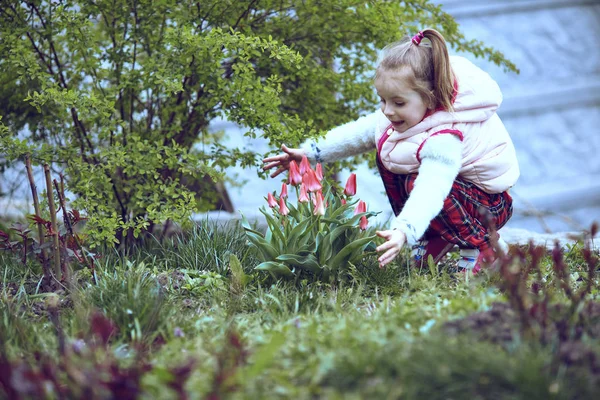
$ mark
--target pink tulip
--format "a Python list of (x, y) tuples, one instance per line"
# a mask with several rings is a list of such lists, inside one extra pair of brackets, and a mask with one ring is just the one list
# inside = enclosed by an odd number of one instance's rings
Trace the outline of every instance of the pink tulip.
[(289, 180), (289, 184), (295, 186), (301, 183), (302, 181), (302, 176), (300, 173), (298, 165), (293, 159), (290, 163), (289, 170), (289, 174), (288, 178)]
[(277, 202), (272, 194), (273, 193), (268, 193), (267, 200), (269, 207), (273, 208), (273, 207), (277, 206)]
[(314, 171), (312, 169), (308, 169), (306, 173), (303, 176), (303, 183), (306, 187), (308, 192), (316, 192), (320, 190), (322, 190), (322, 186), (318, 180), (316, 176)]
[(315, 170), (315, 174), (319, 182), (321, 182), (323, 179), (323, 173), (321, 163), (317, 163)]
[(287, 198), (288, 196), (287, 186), (285, 182), (283, 182), (282, 185), (281, 191), (280, 198)]
[(315, 199), (316, 197), (314, 212), (313, 210), (314, 215), (324, 215), (325, 211), (323, 195), (321, 191), (315, 193)]
[(346, 184), (344, 191), (344, 194), (348, 196), (352, 196), (356, 194), (356, 174), (352, 173), (349, 177)]
[(344, 205), (348, 204), (347, 203), (347, 201), (346, 200), (342, 198), (341, 200), (341, 204)]
[(368, 221), (365, 215), (360, 218), (360, 223), (359, 225), (361, 230), (366, 230), (368, 225)]
[(361, 199), (355, 209), (354, 214), (355, 215), (366, 212), (367, 210), (366, 203), (363, 201)]
[(308, 194), (307, 193), (306, 186), (303, 184), (301, 184), (300, 189), (300, 193), (298, 199), (299, 202), (308, 202), (309, 200)]
[(290, 211), (287, 206), (285, 202), (285, 199), (281, 195), (279, 202), (279, 212), (283, 215), (285, 216), (289, 214)]
[(304, 175), (307, 171), (311, 169), (310, 163), (308, 161), (307, 157), (304, 155), (302, 158), (299, 168), (299, 171), (301, 175)]

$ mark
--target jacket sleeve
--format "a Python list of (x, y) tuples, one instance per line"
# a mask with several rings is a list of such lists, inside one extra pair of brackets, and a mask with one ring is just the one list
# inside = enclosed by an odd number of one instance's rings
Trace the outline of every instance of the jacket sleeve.
[(380, 119), (379, 113), (376, 112), (362, 117), (355, 121), (344, 124), (331, 130), (323, 137), (317, 140), (312, 140), (303, 144), (301, 148), (312, 163), (317, 162), (325, 163), (360, 154), (375, 148), (375, 140)]
[(390, 228), (402, 230), (406, 235), (408, 245), (413, 245), (423, 236), (431, 221), (439, 214), (457, 176), (461, 166), (462, 156), (462, 142), (459, 136), (452, 134), (440, 134), (431, 137), (425, 141), (420, 152), (421, 163), (414, 186), (401, 212), (392, 222)]

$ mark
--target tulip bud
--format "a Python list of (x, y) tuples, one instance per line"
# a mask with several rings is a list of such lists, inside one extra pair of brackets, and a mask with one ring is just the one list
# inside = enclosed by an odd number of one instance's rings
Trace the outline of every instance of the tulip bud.
[(301, 175), (303, 175), (309, 170), (311, 170), (311, 167), (306, 156), (304, 155), (302, 158), (299, 168), (299, 171)]
[(299, 202), (308, 202), (309, 200), (306, 187), (304, 184), (301, 184), (300, 189), (300, 193), (298, 199)]
[(280, 214), (284, 215), (284, 216), (288, 215), (290, 211), (286, 205), (284, 197), (282, 196), (279, 201), (279, 210)]
[(289, 177), (288, 175), (289, 184), (295, 186), (301, 183), (302, 181), (302, 176), (300, 173), (298, 165), (293, 159), (290, 163), (289, 170)]
[(359, 225), (361, 230), (366, 230), (368, 225), (368, 221), (366, 216), (362, 216), (360, 219), (360, 223)]
[(285, 182), (283, 182), (282, 185), (280, 197), (283, 198), (287, 198), (288, 196), (287, 186)]
[(364, 201), (360, 200), (355, 209), (354, 214), (355, 215), (362, 213), (364, 213), (368, 210), (366, 208), (366, 204)]
[(316, 176), (314, 171), (310, 168), (303, 176), (303, 184), (306, 185), (307, 191), (312, 192), (316, 192), (320, 190), (322, 190), (322, 186), (320, 182), (318, 180)]
[(267, 200), (267, 204), (268, 202), (269, 207), (273, 208), (273, 207), (277, 206), (277, 202), (272, 194), (273, 193), (268, 193)]
[(315, 170), (315, 174), (319, 182), (321, 182), (323, 179), (323, 174), (322, 167), (321, 163), (317, 163)]
[(325, 211), (323, 195), (321, 191), (315, 193), (315, 198), (316, 198), (314, 211), (314, 215), (324, 215)]
[(344, 194), (348, 196), (352, 196), (356, 194), (356, 174), (352, 173), (349, 177), (346, 184), (344, 191)]

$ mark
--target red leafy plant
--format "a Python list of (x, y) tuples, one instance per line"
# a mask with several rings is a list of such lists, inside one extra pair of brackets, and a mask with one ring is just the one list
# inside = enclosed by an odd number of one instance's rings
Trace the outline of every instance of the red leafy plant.
[[(27, 358), (13, 360), (8, 357), (2, 337), (0, 337), (0, 398), (21, 399), (55, 399), (137, 399), (145, 395), (142, 379), (161, 367), (152, 364), (147, 357), (149, 353), (136, 348), (133, 362), (125, 367), (111, 349), (110, 345), (117, 333), (117, 326), (101, 312), (93, 312), (90, 318), (89, 331), (76, 340), (65, 337), (61, 324), (58, 306), (58, 296), (51, 296), (47, 302), (49, 317), (57, 332), (59, 357), (44, 353), (37, 353), (34, 360)], [(195, 367), (197, 361), (189, 358), (181, 364), (164, 370), (154, 376), (160, 377), (163, 383), (174, 391), (179, 399), (188, 399), (184, 386)]]
[[(70, 263), (75, 261), (90, 268), (92, 276), (95, 280), (94, 265), (94, 260), (97, 256), (89, 252), (83, 245), (84, 237), (78, 231), (78, 225), (83, 224), (87, 218), (83, 217), (77, 209), (67, 210), (64, 186), (64, 180), (62, 174), (59, 183), (56, 179), (52, 180), (49, 166), (44, 164), (49, 219), (43, 219), (36, 186), (34, 182), (31, 161), (27, 155), (25, 162), (33, 199), (35, 213), (27, 217), (37, 228), (37, 237), (33, 236), (28, 225), (17, 223), (13, 224), (9, 232), (0, 231), (0, 250), (9, 251), (19, 256), (23, 264), (27, 264), (28, 260), (37, 259), (42, 266), (44, 274), (42, 289), (49, 291), (57, 287), (56, 282), (70, 285)], [(63, 225), (58, 224), (58, 215), (60, 211), (63, 218)], [(58, 200), (58, 207), (55, 206), (55, 193)], [(19, 240), (12, 240), (15, 235)]]
[(356, 193), (356, 175), (352, 173), (342, 193), (324, 177), (319, 163), (314, 171), (305, 157), (299, 165), (294, 160), (290, 164), (288, 182), (296, 191), (297, 201), (293, 205), (288, 196), (288, 186), (284, 182), (280, 194), (269, 193), (266, 198), (269, 209), (263, 206), (260, 210), (265, 216), (267, 224), (267, 232), (263, 233), (251, 227), (246, 218), (242, 214), (242, 225), (250, 243), (258, 249), (262, 262), (255, 269), (269, 272), (275, 277), (297, 277), (308, 275), (327, 280), (333, 280), (341, 273), (346, 272), (348, 264), (355, 264), (365, 256), (365, 249), (374, 250), (376, 236), (368, 231), (368, 219), (378, 214), (368, 210), (365, 202), (354, 197)]
[[(504, 254), (490, 267), (500, 275), (498, 285), (507, 298), (507, 303), (494, 303), (490, 310), (476, 313), (464, 318), (448, 322), (444, 327), (446, 333), (457, 334), (468, 332), (483, 340), (501, 344), (512, 350), (515, 342), (526, 342), (553, 349), (552, 371), (558, 371), (568, 366), (567, 376), (578, 369), (586, 371), (586, 379), (600, 384), (600, 356), (590, 344), (600, 339), (600, 303), (593, 300), (598, 288), (598, 273), (600, 269), (600, 255), (592, 248), (593, 240), (598, 231), (598, 226), (595, 222), (589, 231), (589, 235), (571, 249), (567, 256), (557, 241), (551, 250), (535, 245), (532, 241), (525, 247), (512, 246), (508, 254)], [(499, 251), (496, 241), (493, 246)]]

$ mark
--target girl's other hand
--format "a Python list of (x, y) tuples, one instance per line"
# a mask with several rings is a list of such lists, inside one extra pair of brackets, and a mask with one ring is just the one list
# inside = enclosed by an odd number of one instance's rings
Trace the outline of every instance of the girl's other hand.
[(282, 145), (281, 149), (283, 153), (276, 156), (268, 157), (263, 159), (263, 163), (267, 164), (263, 166), (263, 170), (268, 170), (274, 168), (278, 168), (269, 176), (272, 178), (276, 177), (283, 172), (289, 169), (289, 165), (292, 160), (299, 162), (301, 161), (304, 154), (303, 150), (299, 149), (289, 149), (286, 145)]
[(386, 242), (376, 248), (377, 252), (381, 252), (385, 251), (385, 253), (378, 258), (380, 268), (384, 268), (386, 264), (387, 264), (394, 260), (395, 258), (400, 252), (406, 241), (406, 235), (399, 229), (392, 230), (378, 231), (375, 233), (382, 238), (386, 239)]

